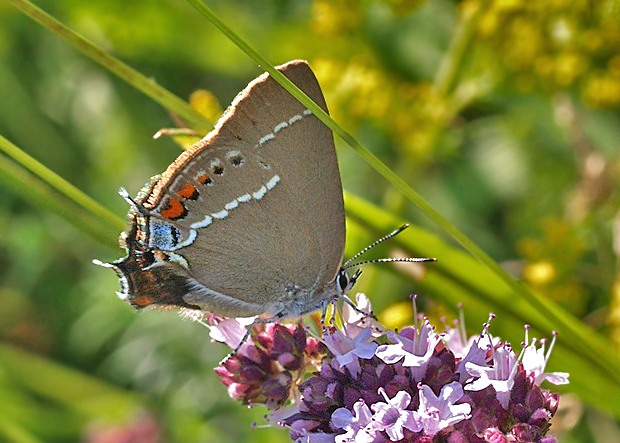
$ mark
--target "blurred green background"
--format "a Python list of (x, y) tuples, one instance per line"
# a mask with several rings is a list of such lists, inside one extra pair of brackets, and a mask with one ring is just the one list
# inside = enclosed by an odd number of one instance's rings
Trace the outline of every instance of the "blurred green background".
[[(211, 0), (207, 2), (227, 24), (276, 65), (295, 58), (308, 59), (321, 84), (333, 117), (513, 275), (611, 340), (615, 354), (620, 343), (620, 280), (617, 273), (620, 250), (620, 1), (500, 0), (491, 1), (323, 0)], [(18, 189), (5, 174), (0, 185), (0, 442), (122, 442), (289, 441), (286, 430), (250, 428), (252, 422), (263, 424), (261, 407), (249, 410), (231, 401), (211, 371), (227, 350), (212, 344), (203, 326), (179, 319), (175, 312), (136, 312), (115, 297), (118, 284), (113, 273), (91, 265), (92, 258), (112, 261), (123, 254), (115, 245), (92, 238)], [(151, 139), (154, 132), (177, 123), (165, 110), (4, 1), (0, 3), (0, 134), (123, 218), (128, 206), (116, 193), (121, 185), (134, 195), (150, 177), (162, 171), (181, 152), (172, 138)], [(205, 104), (196, 90), (210, 90), (224, 108), (245, 85), (262, 71), (184, 0), (39, 0), (37, 5), (111, 54), (199, 108)], [(445, 238), (442, 233), (351, 150), (336, 139), (345, 190)], [(393, 273), (391, 266), (367, 266), (358, 288), (369, 294), (377, 313), (400, 306), (409, 313), (408, 293), (419, 292), (423, 311), (436, 318), (453, 310), (433, 301), (431, 291)], [(620, 441), (618, 422), (569, 395), (563, 397), (556, 432), (564, 442)], [(353, 254), (378, 236), (351, 224), (347, 254)], [(0, 153), (0, 163), (12, 162)], [(468, 324), (474, 334), (480, 325)]]

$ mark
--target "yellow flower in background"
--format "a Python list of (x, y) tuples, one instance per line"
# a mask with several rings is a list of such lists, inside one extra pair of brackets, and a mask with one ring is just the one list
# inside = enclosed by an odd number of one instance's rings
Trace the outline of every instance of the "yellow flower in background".
[[(551, 0), (533, 3), (516, 0), (495, 0), (484, 12), (476, 25), (477, 44), (489, 49), (489, 64), (500, 63), (507, 71), (501, 81), (515, 84), (520, 91), (529, 93), (536, 83), (545, 88), (577, 88), (587, 103), (593, 107), (614, 107), (620, 105), (620, 97), (615, 76), (619, 69), (613, 60), (620, 55), (620, 22), (605, 10), (603, 4), (594, 5), (586, 1)], [(535, 83), (524, 73), (539, 79)]]
[(223, 111), (217, 99), (210, 91), (200, 89), (193, 92), (190, 96), (189, 101), (192, 108), (213, 122), (217, 121)]
[(534, 263), (531, 263), (526, 265), (523, 272), (523, 276), (525, 280), (535, 285), (543, 285), (551, 283), (557, 276), (556, 268), (552, 262), (545, 260)]
[(614, 107), (620, 105), (620, 76), (612, 75), (606, 73), (602, 74), (595, 74), (589, 77), (586, 82), (586, 85), (582, 93), (584, 102), (593, 107)]

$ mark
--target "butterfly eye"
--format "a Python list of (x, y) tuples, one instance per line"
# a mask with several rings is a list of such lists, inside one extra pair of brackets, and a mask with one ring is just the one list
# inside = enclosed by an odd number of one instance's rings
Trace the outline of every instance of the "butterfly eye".
[(339, 286), (341, 291), (345, 292), (349, 284), (349, 279), (347, 273), (343, 271), (337, 276), (338, 282), (337, 281), (338, 285)]

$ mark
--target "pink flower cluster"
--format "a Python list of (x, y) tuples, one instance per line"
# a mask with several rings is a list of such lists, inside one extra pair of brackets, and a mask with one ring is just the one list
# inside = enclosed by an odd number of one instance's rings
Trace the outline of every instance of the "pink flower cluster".
[[(421, 326), (407, 327), (398, 332), (388, 331), (369, 317), (355, 311), (345, 304), (340, 328), (331, 327), (322, 339), (311, 337), (301, 325), (260, 324), (235, 355), (215, 370), (232, 397), (246, 404), (264, 404), (270, 411), (269, 421), (273, 424), (288, 427), (292, 440), (299, 443), (466, 442), (529, 442), (554, 443), (556, 438), (546, 435), (550, 420), (558, 408), (558, 395), (539, 388), (543, 380), (556, 384), (568, 384), (568, 373), (544, 373), (553, 342), (548, 351), (535, 340), (528, 344), (526, 326), (526, 342), (518, 356), (510, 345), (490, 336), (486, 323), (481, 334), (464, 341), (463, 328), (450, 329), (439, 335), (425, 318)], [(235, 348), (246, 329), (236, 320), (211, 317), (211, 336)], [(357, 305), (370, 314), (370, 303), (363, 294), (358, 294)]]

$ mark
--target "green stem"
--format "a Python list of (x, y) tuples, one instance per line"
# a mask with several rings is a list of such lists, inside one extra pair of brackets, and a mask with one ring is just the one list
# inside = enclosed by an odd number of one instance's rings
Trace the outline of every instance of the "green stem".
[(475, 3), (470, 2), (462, 12), (460, 20), (456, 28), (446, 55), (444, 56), (436, 74), (433, 85), (437, 95), (447, 98), (453, 89), (464, 59), (467, 49), (469, 48), (473, 33), (479, 17), (483, 9), (481, 2)]
[[(471, 3), (460, 15), (460, 19), (454, 32), (448, 49), (443, 57), (434, 79), (433, 86), (435, 93), (446, 105), (445, 114), (428, 129), (427, 146), (419, 147), (424, 153), (434, 146), (447, 125), (466, 103), (458, 103), (451, 95), (461, 69), (465, 54), (470, 45), (475, 26), (482, 10), (480, 3)], [(404, 196), (393, 188), (386, 190), (384, 201), (388, 208), (397, 213), (401, 213), (404, 202)], [(414, 172), (412, 162), (401, 162), (398, 167), (399, 175), (403, 177), (411, 177)]]

